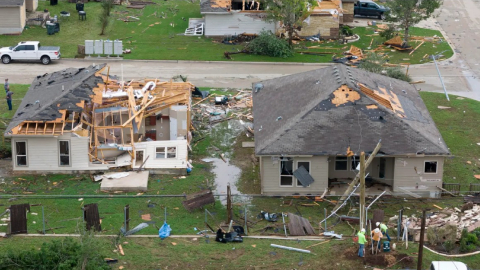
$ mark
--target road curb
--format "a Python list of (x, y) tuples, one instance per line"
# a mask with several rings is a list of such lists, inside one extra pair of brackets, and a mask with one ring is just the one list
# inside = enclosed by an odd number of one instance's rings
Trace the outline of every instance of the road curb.
[(132, 62), (157, 63), (189, 63), (212, 64), (244, 64), (249, 65), (247, 64), (256, 65), (287, 65), (310, 66), (329, 66), (335, 63), (314, 63), (292, 62), (257, 62), (235, 61), (207, 61), (185, 60), (152, 60), (130, 59), (125, 59), (105, 58), (103, 57), (99, 58), (93, 57), (85, 58), (81, 59), (77, 58), (64, 58), (73, 61), (86, 62), (90, 62), (94, 61), (99, 62), (119, 62), (119, 61), (127, 63)]

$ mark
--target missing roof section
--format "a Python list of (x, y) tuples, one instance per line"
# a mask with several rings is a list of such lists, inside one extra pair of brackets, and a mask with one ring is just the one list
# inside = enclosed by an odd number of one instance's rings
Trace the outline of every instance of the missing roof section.
[(401, 118), (406, 118), (405, 112), (400, 101), (398, 97), (394, 92), (390, 91), (383, 87), (379, 86), (378, 89), (380, 90), (373, 90), (369, 88), (364, 84), (358, 83), (361, 91), (366, 95), (376, 101), (381, 105), (392, 111)]
[(343, 85), (333, 92), (334, 98), (332, 99), (332, 103), (338, 107), (338, 106), (351, 102), (353, 103), (357, 101), (361, 98), (359, 93), (345, 85)]

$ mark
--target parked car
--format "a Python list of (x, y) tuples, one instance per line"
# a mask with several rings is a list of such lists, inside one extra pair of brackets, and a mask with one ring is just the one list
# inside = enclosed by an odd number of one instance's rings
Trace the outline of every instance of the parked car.
[(36, 61), (40, 60), (44, 65), (50, 64), (52, 60), (56, 60), (60, 59), (61, 55), (60, 51), (60, 47), (48, 46), (40, 46), (40, 42), (36, 41), (19, 42), (17, 46), (7, 47), (0, 48), (0, 58), (4, 64), (8, 64), (14, 61), (30, 61), (34, 60)]
[(370, 16), (374, 16), (379, 18), (379, 19), (383, 20), (385, 19), (385, 15), (390, 9), (376, 3), (370, 0), (364, 0), (360, 1), (357, 1), (354, 5), (354, 15)]
[(463, 262), (451, 261), (433, 261), (430, 266), (429, 270), (467, 270), (469, 269), (466, 264), (462, 263)]

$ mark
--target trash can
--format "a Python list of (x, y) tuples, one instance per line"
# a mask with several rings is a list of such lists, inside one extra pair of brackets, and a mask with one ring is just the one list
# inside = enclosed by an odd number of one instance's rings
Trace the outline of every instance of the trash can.
[(54, 25), (54, 32), (57, 33), (60, 31), (60, 25), (57, 21)]
[(55, 24), (47, 23), (46, 24), (47, 34), (50, 35), (54, 35), (55, 33)]
[(388, 241), (384, 241), (383, 244), (383, 252), (390, 252), (390, 242)]
[(79, 11), (84, 11), (84, 4), (82, 3), (77, 3), (76, 6), (76, 10)]
[(56, 5), (58, 4), (58, 0), (50, 0), (50, 5), (53, 5), (51, 6)]

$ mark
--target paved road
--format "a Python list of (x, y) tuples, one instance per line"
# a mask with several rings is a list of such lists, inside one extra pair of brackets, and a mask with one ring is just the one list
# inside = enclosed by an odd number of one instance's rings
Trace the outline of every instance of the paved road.
[[(441, 30), (456, 51), (456, 55), (452, 58), (438, 64), (449, 93), (480, 100), (480, 0), (445, 0), (443, 6), (437, 13), (436, 19), (431, 19), (420, 24), (424, 27), (428, 27)], [(232, 87), (236, 88), (251, 87), (252, 82), (310, 70), (322, 67), (322, 65), (302, 64), (218, 62), (207, 62), (131, 61), (109, 61), (111, 68), (110, 74), (121, 75), (122, 63), (125, 79), (131, 79), (149, 77), (164, 79), (168, 79), (179, 74), (188, 76), (189, 81), (199, 86), (214, 87)], [(3, 82), (3, 78), (8, 77), (12, 83), (22, 83), (29, 84), (37, 75), (70, 67), (83, 67), (93, 63), (100, 63), (105, 61), (96, 59), (88, 60), (72, 60), (64, 59), (47, 66), (35, 63), (25, 64), (15, 63), (8, 65), (0, 65), (0, 82)], [(414, 80), (425, 80), (426, 84), (417, 85), (423, 91), (444, 92), (434, 64), (425, 64), (410, 67), (410, 73)], [(361, 24), (368, 19), (354, 18)]]
[(0, 65), (0, 83), (5, 77), (9, 77), (10, 83), (15, 83), (30, 84), (36, 75), (42, 74), (60, 70), (70, 67), (84, 67), (94, 63), (97, 64), (107, 62), (110, 67), (110, 74), (121, 76), (123, 67), (123, 71), (124, 79), (159, 78), (159, 79), (168, 80), (174, 76), (180, 75), (187, 76), (189, 81), (198, 86), (213, 87), (229, 87), (234, 88), (251, 87), (252, 83), (262, 80), (274, 78), (294, 73), (316, 69), (326, 66), (321, 64), (288, 64), (221, 62), (150, 61), (109, 61), (96, 59), (90, 60), (81, 60), (63, 59), (47, 66), (37, 63), (12, 63), (8, 65)]

